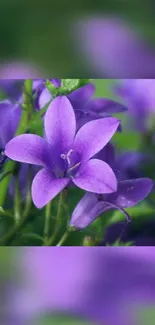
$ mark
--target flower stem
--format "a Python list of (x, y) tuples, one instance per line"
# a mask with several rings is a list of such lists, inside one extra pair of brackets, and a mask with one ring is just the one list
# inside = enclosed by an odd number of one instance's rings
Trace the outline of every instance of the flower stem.
[[(17, 130), (15, 136), (25, 133), (27, 129), (29, 116), (30, 110), (30, 98), (32, 95), (32, 81), (33, 80), (29, 79), (25, 81), (24, 87), (23, 104), (25, 105), (25, 109), (22, 110), (22, 114), (20, 122)], [(10, 182), (11, 174), (9, 174), (1, 181), (0, 186), (0, 206), (2, 206), (4, 205), (8, 189), (9, 184)], [(4, 168), (4, 173), (8, 173), (10, 170), (14, 171), (16, 164), (16, 162), (11, 160), (7, 162)]]
[(28, 171), (28, 179), (27, 188), (27, 192), (26, 201), (23, 214), (23, 218), (27, 216), (29, 214), (31, 207), (32, 203), (31, 194), (31, 166), (30, 164)]
[(64, 194), (63, 190), (60, 194), (59, 198), (58, 209), (57, 213), (56, 222), (55, 229), (53, 234), (49, 240), (48, 242), (48, 246), (51, 246), (55, 241), (59, 232), (61, 224), (59, 223), (61, 223), (61, 219), (63, 207)]
[(68, 237), (69, 235), (69, 231), (67, 230), (62, 237), (59, 242), (56, 246), (62, 246)]
[(0, 246), (6, 246), (10, 244), (12, 240), (16, 237), (17, 234), (25, 224), (26, 224), (29, 217), (30, 216), (25, 216), (25, 217), (21, 219), (17, 225), (12, 228), (9, 232), (0, 239)]
[(44, 236), (44, 246), (48, 245), (46, 246), (48, 246), (49, 233), (50, 223), (50, 218), (51, 206), (51, 202), (53, 201), (51, 201), (47, 204), (46, 208), (45, 217), (45, 221)]
[(14, 213), (15, 223), (18, 224), (20, 220), (21, 216), (21, 205), (20, 192), (19, 187), (18, 178), (16, 175), (15, 180), (15, 190), (14, 205)]

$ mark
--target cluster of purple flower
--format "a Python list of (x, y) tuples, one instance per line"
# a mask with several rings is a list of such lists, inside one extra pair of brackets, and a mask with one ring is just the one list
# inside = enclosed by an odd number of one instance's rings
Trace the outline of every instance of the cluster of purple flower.
[[(123, 167), (119, 166), (119, 173), (117, 173), (117, 162), (115, 158), (114, 147), (109, 142), (115, 133), (121, 130), (120, 125), (120, 120), (110, 114), (127, 111), (128, 107), (128, 101), (126, 105), (104, 98), (93, 98), (96, 86), (91, 82), (73, 91), (67, 95), (59, 95), (53, 99), (51, 94), (45, 86), (43, 79), (34, 79), (33, 84), (34, 106), (37, 111), (50, 102), (44, 118), (44, 138), (34, 134), (24, 134), (13, 137), (19, 123), (21, 114), (21, 91), (16, 95), (16, 99), (11, 97), (10, 101), (5, 100), (0, 103), (1, 107), (0, 111), (1, 117), (1, 147), (5, 148), (5, 155), (11, 159), (23, 163), (40, 166), (41, 170), (35, 176), (32, 183), (32, 199), (37, 208), (42, 208), (46, 205), (59, 193), (66, 187), (76, 186), (86, 191), (86, 193), (73, 212), (70, 223), (70, 227), (75, 227), (81, 229), (87, 226), (103, 212), (110, 209), (118, 209), (124, 213), (129, 221), (130, 217), (124, 209), (135, 205), (145, 198), (149, 193), (153, 186), (153, 182), (150, 178), (127, 179), (124, 172)], [(127, 83), (126, 80), (123, 86), (123, 94), (129, 94), (134, 102), (135, 97), (132, 90), (133, 88), (136, 93), (136, 80)], [(142, 98), (145, 82), (141, 80), (137, 80), (137, 88), (141, 90), (141, 94), (137, 93), (140, 98)], [(51, 79), (52, 84), (57, 88), (61, 87), (61, 80), (55, 79)], [(7, 84), (3, 85), (12, 88), (14, 84), (13, 80), (9, 80)], [(145, 101), (143, 107), (150, 107), (150, 102)], [(143, 109), (137, 105), (133, 109), (136, 116), (135, 110)], [(17, 81), (21, 84), (23, 81)], [(14, 99), (17, 103), (13, 103)]]

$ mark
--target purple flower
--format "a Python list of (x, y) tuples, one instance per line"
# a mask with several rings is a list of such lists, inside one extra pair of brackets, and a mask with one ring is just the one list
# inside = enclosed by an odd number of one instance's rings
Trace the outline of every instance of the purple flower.
[(155, 307), (155, 249), (142, 247), (105, 247), (88, 248), (73, 247), (64, 247), (56, 249), (51, 247), (42, 249), (35, 247), (20, 250), (20, 262), (22, 275), (25, 274), (20, 286), (20, 291), (17, 284), (12, 296), (10, 294), (9, 311), (20, 321), (15, 323), (20, 325), (24, 319), (26, 324), (32, 324), (32, 321), (44, 314), (55, 312), (64, 312), (82, 316), (96, 324), (119, 325), (126, 325), (141, 324), (141, 320), (144, 315), (145, 308)]
[(134, 122), (134, 124), (135, 128), (141, 131), (146, 131), (148, 128), (149, 118), (154, 116), (155, 114), (155, 80), (153, 79), (124, 79), (126, 80), (121, 80), (120, 84), (117, 84), (115, 88), (116, 93), (122, 98), (124, 102), (128, 107), (128, 117), (132, 118), (132, 122)]
[(108, 77), (113, 78), (150, 78), (155, 76), (155, 51), (150, 48), (148, 44), (145, 44), (145, 41), (141, 39), (140, 35), (136, 35), (135, 31), (122, 20), (114, 17), (92, 17), (92, 18), (79, 22), (76, 27), (78, 31), (79, 41), (76, 37), (76, 44), (81, 45), (80, 54), (84, 55), (86, 59), (86, 64), (89, 64), (95, 71), (97, 76), (103, 77), (103, 74)]
[(3, 79), (8, 79), (8, 81), (12, 80), (27, 79), (32, 79), (37, 78), (41, 75), (40, 74), (34, 65), (33, 65), (29, 63), (17, 61), (12, 61), (14, 62), (5, 62), (0, 68), (0, 78)]
[[(74, 91), (70, 94), (67, 96), (72, 105), (76, 115), (77, 125), (77, 129), (78, 129), (86, 123), (92, 120), (94, 120), (102, 117), (106, 117), (116, 113), (123, 112), (127, 111), (127, 106), (123, 105), (118, 102), (111, 100), (107, 98), (93, 98), (93, 97), (95, 93), (95, 85), (91, 83), (88, 84)], [(48, 89), (44, 88), (42, 92), (40, 94), (38, 101), (38, 105), (40, 109), (46, 105), (51, 99), (52, 98), (50, 93)], [(56, 86), (60, 86), (60, 81), (56, 83), (56, 79), (52, 79), (52, 81)]]
[(133, 247), (134, 246), (155, 246), (155, 235), (154, 237), (155, 231), (155, 225), (154, 218), (152, 217), (147, 216), (146, 220), (142, 219), (139, 223), (139, 219), (135, 220), (133, 219), (132, 223), (128, 224), (128, 225), (123, 222), (120, 222), (114, 223), (110, 225), (105, 229), (104, 238), (101, 244), (101, 245), (105, 245), (104, 246), (108, 244), (112, 245), (114, 243), (120, 238), (121, 243), (125, 243), (132, 242)]
[(76, 121), (74, 111), (70, 102), (65, 96), (61, 96), (54, 99), (50, 105), (46, 113), (44, 122), (46, 137), (45, 139), (33, 134), (26, 134), (18, 136), (13, 139), (6, 145), (5, 152), (6, 156), (17, 161), (42, 166), (42, 168), (35, 177), (32, 184), (32, 197), (35, 204), (38, 208), (42, 208), (72, 181), (77, 186), (88, 191), (98, 193), (110, 193), (117, 190), (117, 183), (116, 178), (110, 166), (106, 163), (98, 159), (90, 159), (106, 145), (118, 128), (119, 120), (115, 118), (107, 118), (95, 120), (86, 124), (76, 133)]
[(20, 120), (21, 112), (20, 106), (16, 104), (12, 104), (10, 101), (6, 100), (0, 102), (0, 147), (3, 148), (4, 148), (8, 141), (12, 139), (14, 136)]
[(130, 221), (130, 217), (124, 209), (135, 206), (147, 196), (153, 187), (153, 183), (151, 179), (145, 178), (141, 178), (143, 179), (138, 179), (122, 181), (119, 182), (117, 192), (110, 194), (98, 195), (91, 193), (86, 193), (80, 201), (74, 210), (71, 218), (70, 225), (71, 227), (75, 227), (78, 229), (82, 229), (88, 226), (92, 222), (100, 215), (106, 211), (112, 209), (117, 209), (124, 213), (128, 221)]

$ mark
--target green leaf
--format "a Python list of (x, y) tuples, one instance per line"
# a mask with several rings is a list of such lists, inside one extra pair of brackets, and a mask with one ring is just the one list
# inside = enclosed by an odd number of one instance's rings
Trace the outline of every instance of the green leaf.
[(4, 208), (0, 206), (0, 215), (6, 215), (6, 213), (4, 209), (2, 209)]
[(144, 325), (154, 325), (155, 323), (155, 305), (151, 306), (148, 307), (142, 306), (142, 308), (138, 308), (141, 310), (137, 313), (137, 310), (136, 313), (138, 317), (137, 316), (138, 320), (137, 318), (137, 324)]
[(39, 235), (35, 233), (24, 233), (23, 235), (22, 233), (20, 237), (23, 238), (32, 239), (36, 239), (42, 242), (43, 242), (44, 239), (42, 239), (44, 238)]
[(132, 246), (133, 244), (133, 242), (132, 241), (128, 242), (124, 242), (126, 243), (120, 241), (119, 237), (112, 245), (107, 244), (106, 246)]
[(64, 88), (66, 90), (71, 91), (77, 88), (78, 88), (80, 80), (81, 79), (62, 79), (62, 88)]
[(50, 315), (52, 316), (48, 316), (44, 317), (33, 324), (34, 325), (96, 325), (91, 322), (84, 320), (83, 319), (70, 316), (62, 315)]

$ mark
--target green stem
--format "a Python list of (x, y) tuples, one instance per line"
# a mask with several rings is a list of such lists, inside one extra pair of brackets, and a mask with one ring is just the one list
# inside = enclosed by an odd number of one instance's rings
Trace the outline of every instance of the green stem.
[(51, 214), (50, 216), (51, 208), (51, 203), (52, 201), (48, 203), (46, 207), (45, 217), (45, 221), (44, 236), (44, 246), (48, 245), (46, 246), (48, 246), (49, 233), (50, 225), (50, 218)]
[(62, 246), (68, 237), (69, 235), (69, 231), (66, 231), (62, 237), (59, 242), (56, 246)]
[(59, 198), (58, 209), (56, 218), (56, 222), (55, 229), (53, 234), (49, 240), (48, 242), (48, 246), (51, 246), (55, 241), (59, 232), (61, 224), (61, 219), (63, 208), (64, 193), (63, 190), (60, 194)]
[(27, 188), (27, 192), (26, 201), (23, 214), (23, 218), (27, 216), (29, 214), (31, 207), (32, 203), (31, 194), (31, 166), (30, 164), (28, 171), (28, 179)]
[(20, 220), (21, 216), (21, 203), (20, 192), (19, 187), (18, 178), (16, 175), (15, 180), (15, 190), (14, 205), (14, 213), (15, 223), (18, 224)]
[(14, 227), (5, 235), (0, 239), (0, 246), (5, 246), (9, 245), (14, 238), (15, 238), (17, 234), (21, 229), (27, 222), (28, 218), (28, 216), (25, 216), (25, 217), (21, 219), (19, 223)]
[[(30, 109), (31, 109), (30, 104), (30, 93), (32, 96), (32, 80), (29, 79), (25, 81), (24, 89), (23, 102), (24, 106), (25, 104), (25, 109), (22, 110), (22, 114), (20, 122), (17, 130), (15, 136), (25, 133), (27, 129), (29, 117)], [(10, 182), (11, 174), (9, 174), (1, 181), (0, 186), (0, 206), (2, 206), (4, 205), (8, 189), (9, 184)], [(16, 164), (16, 162), (14, 161), (8, 161), (5, 166), (4, 169), (4, 173), (8, 173), (11, 170), (13, 172), (15, 168)], [(26, 106), (27, 104), (27, 108), (26, 110)]]

